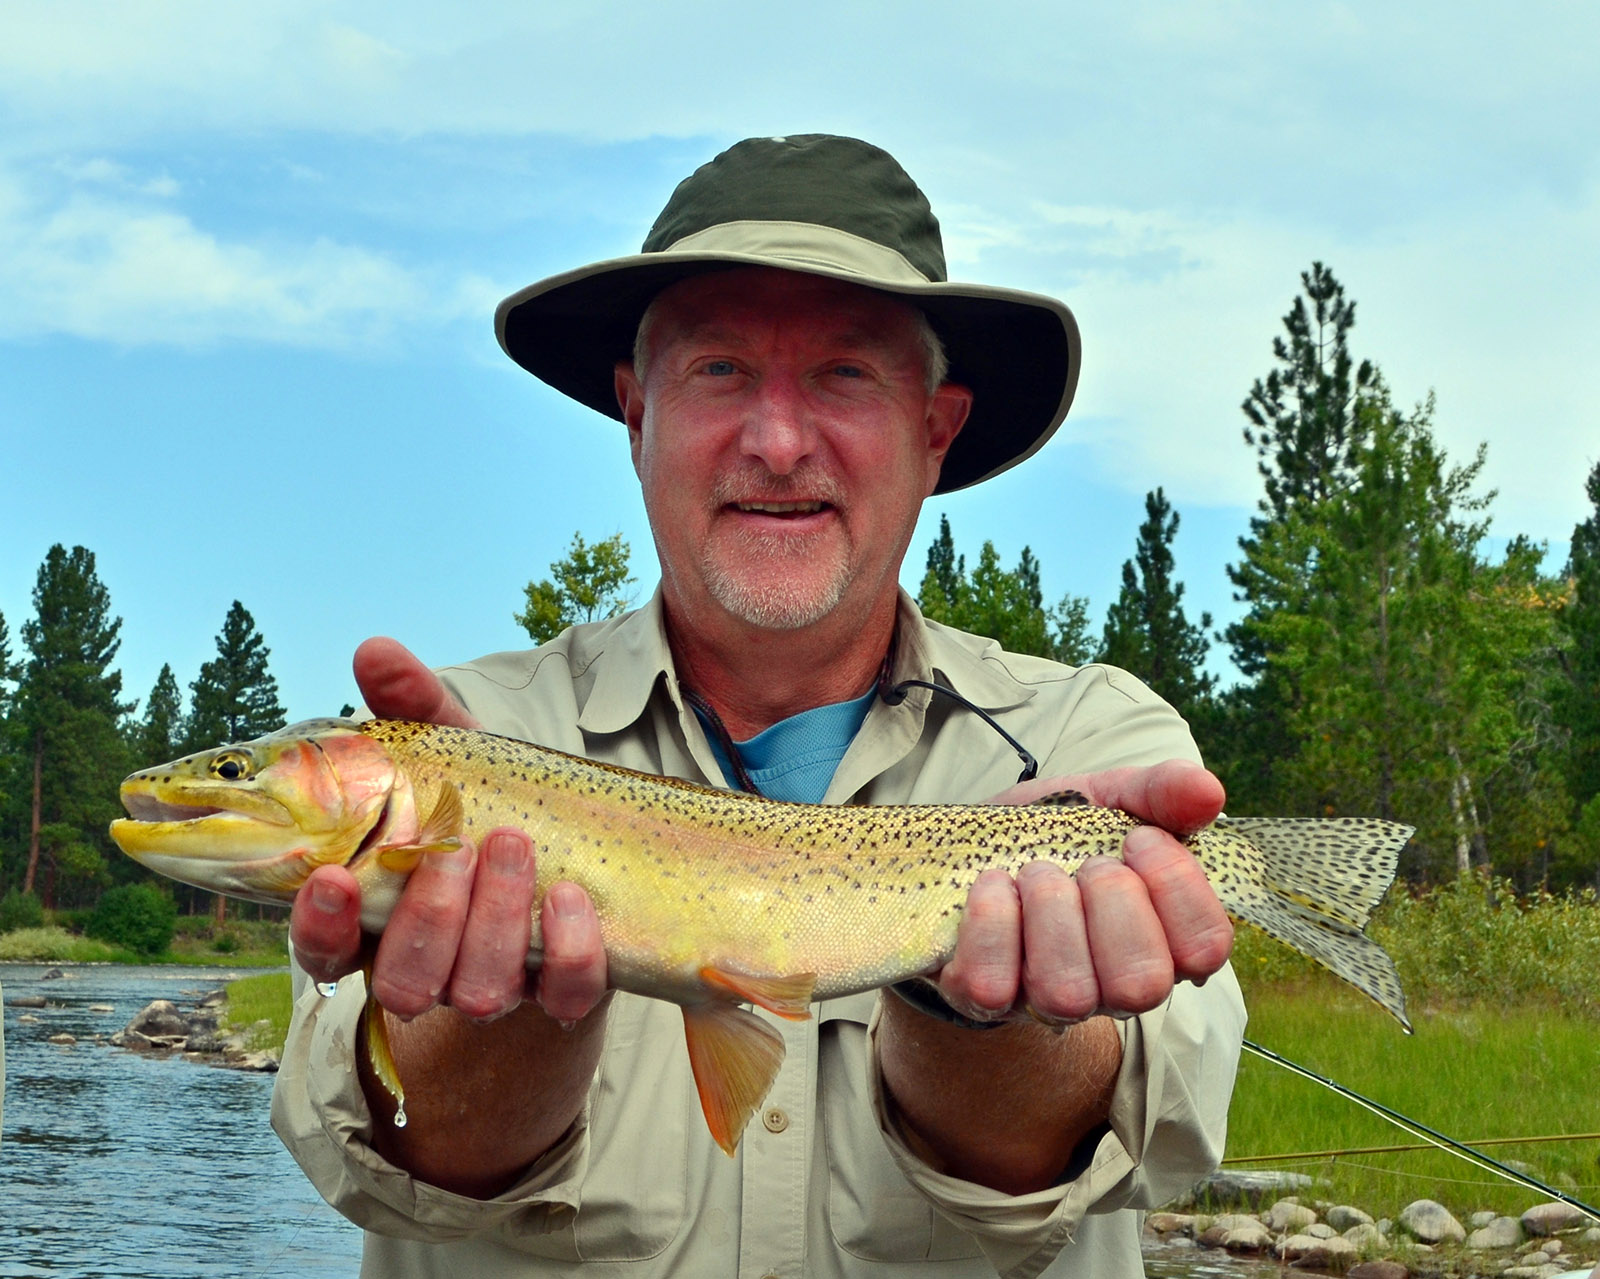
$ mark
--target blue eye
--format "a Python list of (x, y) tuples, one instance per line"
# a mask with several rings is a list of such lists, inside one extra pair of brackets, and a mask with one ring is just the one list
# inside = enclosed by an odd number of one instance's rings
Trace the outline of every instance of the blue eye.
[(864, 376), (864, 372), (859, 366), (847, 365), (841, 365), (834, 367), (833, 372), (838, 376), (849, 378), (860, 378)]
[(735, 365), (730, 360), (712, 360), (703, 367), (703, 371), (713, 376), (728, 376), (736, 371)]

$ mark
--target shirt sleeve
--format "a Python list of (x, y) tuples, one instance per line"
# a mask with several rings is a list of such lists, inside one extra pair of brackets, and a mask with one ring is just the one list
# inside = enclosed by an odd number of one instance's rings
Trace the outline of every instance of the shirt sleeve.
[(871, 1098), (881, 1133), (901, 1173), (943, 1215), (970, 1235), (1004, 1279), (1034, 1279), (1072, 1239), (1086, 1215), (1160, 1206), (1185, 1191), (1216, 1167), (1224, 1148), (1227, 1116), (1245, 1018), (1242, 1000), (1231, 970), (1224, 968), (1200, 988), (1181, 985), (1164, 1006), (1122, 1023), (1123, 1055), (1109, 1122), (1077, 1176), (1044, 1190), (1015, 1196), (935, 1171), (910, 1150), (888, 1103), (875, 1047), (878, 1017), (871, 1023)]
[(357, 1029), (366, 994), (360, 975), (342, 980), (336, 994), (325, 997), (307, 980), (299, 997), (274, 1089), (271, 1109), (272, 1127), (326, 1202), (358, 1225), (387, 1235), (434, 1242), (486, 1235), (513, 1246), (563, 1228), (576, 1210), (578, 1190), (587, 1162), (587, 1112), (581, 1114), (571, 1130), (514, 1185), (494, 1199), (481, 1200), (455, 1194), (426, 1183), (383, 1158), (370, 1145), (374, 1122), (356, 1070)]

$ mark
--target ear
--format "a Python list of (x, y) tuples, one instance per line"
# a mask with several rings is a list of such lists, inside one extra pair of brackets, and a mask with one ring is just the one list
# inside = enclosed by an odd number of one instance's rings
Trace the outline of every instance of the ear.
[(938, 482), (941, 467), (946, 454), (968, 418), (973, 400), (971, 389), (952, 383), (944, 383), (930, 395), (926, 418), (928, 451), (927, 462), (928, 471), (927, 494), (931, 495)]
[(636, 472), (639, 466), (642, 437), (642, 427), (645, 411), (645, 400), (642, 384), (636, 374), (631, 361), (622, 360), (614, 365), (614, 390), (630, 439), (630, 448)]

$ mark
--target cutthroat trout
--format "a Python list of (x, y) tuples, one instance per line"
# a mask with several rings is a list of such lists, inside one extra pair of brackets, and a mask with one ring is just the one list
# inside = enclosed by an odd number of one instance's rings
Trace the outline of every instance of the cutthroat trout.
[[(787, 1019), (805, 1019), (811, 1003), (934, 972), (951, 957), (968, 889), (982, 871), (1049, 859), (1071, 873), (1091, 855), (1117, 855), (1137, 819), (1068, 793), (1031, 805), (828, 806), (784, 803), (625, 770), (481, 732), (402, 721), (315, 720), (135, 773), (120, 788), (129, 818), (112, 823), (111, 835), (124, 852), (164, 875), (219, 893), (267, 903), (289, 901), (317, 866), (342, 863), (360, 883), (363, 928), (380, 933), (418, 861), (504, 824), (526, 830), (536, 850), (538, 898), (554, 880), (572, 880), (589, 892), (599, 915), (612, 987), (681, 1004), (694, 1077), (711, 1134), (730, 1155), (777, 1074), (784, 1052), (781, 1036), (741, 1003), (755, 1004)], [(1186, 840), (1227, 911), (1320, 962), (1391, 1012), (1409, 1031), (1400, 984), (1389, 956), (1362, 932), (1389, 885), (1411, 828), (1376, 819), (1223, 819)], [(404, 1107), (378, 1016), (369, 1002), (369, 1039), (377, 1072)], [(537, 904), (529, 967), (541, 957)]]

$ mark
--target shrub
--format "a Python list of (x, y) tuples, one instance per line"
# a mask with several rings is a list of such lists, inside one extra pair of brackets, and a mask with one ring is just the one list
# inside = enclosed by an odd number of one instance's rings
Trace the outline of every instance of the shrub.
[(143, 955), (155, 955), (169, 948), (176, 925), (176, 907), (172, 900), (153, 885), (141, 883), (117, 886), (102, 895), (90, 918), (87, 930), (90, 936), (124, 947)]
[(42, 904), (37, 896), (14, 888), (0, 898), (0, 933), (7, 933), (26, 928), (38, 928), (44, 925), (44, 914)]

